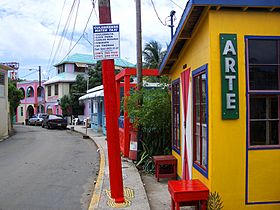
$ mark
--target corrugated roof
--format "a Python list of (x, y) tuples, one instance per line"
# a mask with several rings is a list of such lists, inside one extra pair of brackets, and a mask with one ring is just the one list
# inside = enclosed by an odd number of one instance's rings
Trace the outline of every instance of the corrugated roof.
[(53, 83), (66, 82), (75, 82), (76, 80), (77, 75), (82, 73), (72, 73), (65, 72), (58, 74), (44, 83), (44, 85), (53, 84)]
[(280, 0), (218, 0), (189, 0), (182, 15), (181, 19), (174, 35), (174, 36), (169, 45), (167, 51), (159, 69), (160, 73), (167, 73), (172, 67), (177, 60), (180, 53), (184, 45), (191, 39), (193, 31), (199, 20), (204, 11), (211, 9), (217, 10), (230, 9), (237, 11), (255, 11), (280, 12)]
[[(72, 55), (71, 55), (67, 57), (67, 58), (60, 62), (54, 65), (56, 68), (59, 65), (66, 63), (78, 63), (91, 64), (93, 65), (97, 63), (97, 62), (98, 61), (93, 59), (93, 55), (87, 54), (81, 54), (77, 53)], [(136, 66), (135, 65), (123, 59), (119, 58), (120, 59), (114, 59), (115, 63), (115, 66), (124, 67), (128, 67), (132, 68)]]

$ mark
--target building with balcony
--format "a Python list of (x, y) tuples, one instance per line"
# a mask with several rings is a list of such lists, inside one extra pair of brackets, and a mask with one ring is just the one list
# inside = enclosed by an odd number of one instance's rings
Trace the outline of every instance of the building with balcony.
[[(59, 104), (60, 99), (65, 95), (70, 94), (71, 86), (76, 80), (77, 75), (81, 74), (87, 77), (88, 69), (94, 67), (98, 60), (94, 60), (92, 55), (86, 54), (73, 54), (61, 62), (55, 65), (57, 71), (57, 75), (44, 83), (46, 90), (46, 113), (62, 114), (61, 108)], [(127, 67), (134, 67), (134, 65), (122, 59), (115, 59), (115, 69), (121, 69)]]
[[(23, 95), (24, 95), (24, 99), (22, 99), (20, 104), (17, 109), (16, 118), (16, 122), (20, 123), (24, 123), (26, 119), (28, 119), (35, 114), (41, 113), (45, 113), (45, 90), (44, 85), (40, 86), (38, 81), (23, 81), (17, 83), (17, 88), (22, 91)], [(43, 80), (42, 83), (44, 82)]]

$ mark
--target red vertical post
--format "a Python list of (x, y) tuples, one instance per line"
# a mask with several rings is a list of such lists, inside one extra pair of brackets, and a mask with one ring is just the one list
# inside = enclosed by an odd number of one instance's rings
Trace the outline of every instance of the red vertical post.
[[(116, 104), (117, 104), (116, 87), (115, 81), (114, 64), (114, 60), (110, 59), (110, 60), (102, 60), (103, 85), (104, 89), (106, 119), (108, 152), (109, 168), (110, 183), (111, 195), (112, 199), (114, 199), (116, 203), (120, 203), (124, 202), (123, 185), (121, 164), (120, 149), (119, 137), (118, 124), (118, 112)], [(100, 24), (111, 23), (110, 0), (99, 0), (99, 16)]]
[[(129, 147), (130, 143), (129, 134), (129, 120), (128, 113), (126, 110), (124, 113), (124, 156), (127, 157), (129, 156)], [(124, 96), (125, 98), (129, 96), (130, 94), (130, 77), (129, 75), (125, 75), (124, 80)], [(124, 102), (124, 106), (126, 107), (126, 99)]]
[(116, 89), (117, 93), (116, 91), (117, 99), (117, 104), (118, 114), (118, 118), (120, 115), (120, 103), (121, 105), (120, 98), (120, 80), (116, 80)]

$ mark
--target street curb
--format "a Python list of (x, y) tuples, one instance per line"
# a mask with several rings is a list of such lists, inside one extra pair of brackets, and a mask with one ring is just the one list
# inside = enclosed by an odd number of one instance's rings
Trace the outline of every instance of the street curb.
[[(100, 200), (102, 189), (104, 177), (105, 167), (105, 155), (103, 147), (96, 142), (91, 136), (88, 137), (95, 143), (98, 148), (98, 149), (100, 156), (100, 167), (99, 172), (94, 188), (93, 194), (89, 205), (88, 210), (93, 210), (98, 208), (98, 205)], [(78, 131), (74, 129), (73, 131), (79, 133), (83, 135), (84, 133), (80, 131)]]
[(88, 210), (93, 210), (98, 208), (98, 206), (100, 199), (104, 177), (105, 165), (105, 157), (103, 148), (98, 144), (95, 142), (97, 144), (100, 155), (100, 168), (97, 180), (96, 181), (95, 187), (94, 190), (90, 204)]

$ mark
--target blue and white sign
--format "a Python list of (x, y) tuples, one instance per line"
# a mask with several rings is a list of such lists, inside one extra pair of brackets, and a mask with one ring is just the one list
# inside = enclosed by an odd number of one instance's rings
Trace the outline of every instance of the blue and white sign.
[(94, 59), (101, 60), (112, 59), (119, 58), (120, 56), (120, 39), (119, 28), (119, 24), (102, 24), (98, 25), (94, 25), (93, 28), (93, 49)]

